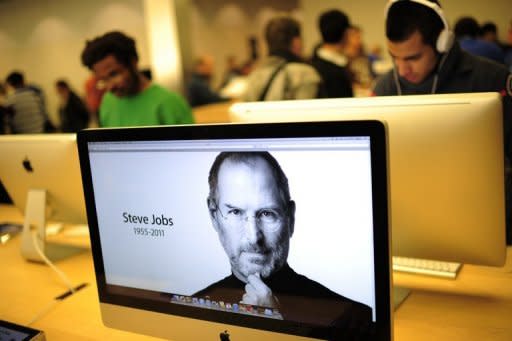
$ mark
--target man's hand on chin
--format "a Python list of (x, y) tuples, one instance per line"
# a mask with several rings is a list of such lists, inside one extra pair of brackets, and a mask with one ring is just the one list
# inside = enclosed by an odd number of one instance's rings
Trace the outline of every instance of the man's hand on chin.
[(255, 273), (257, 274), (252, 274), (247, 277), (248, 282), (245, 287), (245, 294), (243, 295), (241, 303), (260, 306), (270, 307), (274, 308), (278, 307), (278, 303), (277, 298), (273, 296), (272, 291), (261, 279), (259, 273)]

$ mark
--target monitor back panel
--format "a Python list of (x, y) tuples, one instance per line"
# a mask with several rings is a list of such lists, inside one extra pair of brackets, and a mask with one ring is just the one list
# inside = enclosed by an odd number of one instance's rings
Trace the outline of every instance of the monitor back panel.
[(18, 135), (8, 135), (0, 136), (0, 178), (15, 205), (24, 213), (28, 191), (32, 189), (43, 189), (47, 191), (47, 213), (46, 218), (51, 221), (57, 221), (69, 223), (86, 223), (85, 203), (82, 188), (81, 176), (75, 134), (41, 134), (33, 135), (22, 134)]

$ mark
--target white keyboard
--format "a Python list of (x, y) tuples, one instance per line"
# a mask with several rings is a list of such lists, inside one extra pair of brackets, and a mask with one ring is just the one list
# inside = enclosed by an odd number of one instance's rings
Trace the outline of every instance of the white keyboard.
[(438, 277), (456, 279), (458, 272), (462, 266), (462, 264), (454, 262), (449, 262), (421, 259), (392, 256), (393, 264), (393, 270), (396, 271), (433, 276)]

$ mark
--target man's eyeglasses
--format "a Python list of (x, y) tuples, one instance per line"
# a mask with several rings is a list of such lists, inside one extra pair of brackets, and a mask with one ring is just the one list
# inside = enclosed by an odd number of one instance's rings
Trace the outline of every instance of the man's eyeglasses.
[(283, 219), (283, 213), (277, 210), (273, 209), (261, 209), (257, 211), (254, 215), (250, 215), (244, 210), (236, 208), (232, 208), (228, 209), (226, 213), (223, 213), (221, 209), (217, 207), (217, 211), (220, 215), (226, 222), (232, 226), (241, 226), (243, 223), (248, 222), (249, 218), (254, 219), (259, 226), (263, 226), (269, 228), (275, 228), (279, 226)]
[(122, 78), (122, 74), (121, 71), (116, 70), (114, 71), (113, 71), (106, 77), (97, 81), (96, 86), (97, 90), (105, 90), (109, 84), (116, 82), (115, 83), (119, 82)]

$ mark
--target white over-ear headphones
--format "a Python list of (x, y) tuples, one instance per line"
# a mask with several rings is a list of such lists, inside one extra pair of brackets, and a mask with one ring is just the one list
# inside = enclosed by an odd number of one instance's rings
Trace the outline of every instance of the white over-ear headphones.
[(455, 37), (454, 33), (450, 29), (447, 21), (445, 17), (442, 9), (439, 5), (434, 2), (426, 0), (390, 0), (387, 5), (385, 13), (387, 18), (390, 8), (396, 3), (404, 1), (408, 1), (420, 4), (429, 8), (433, 10), (438, 16), (441, 19), (444, 26), (437, 39), (436, 44), (436, 48), (437, 52), (442, 53), (446, 53), (452, 47)]

